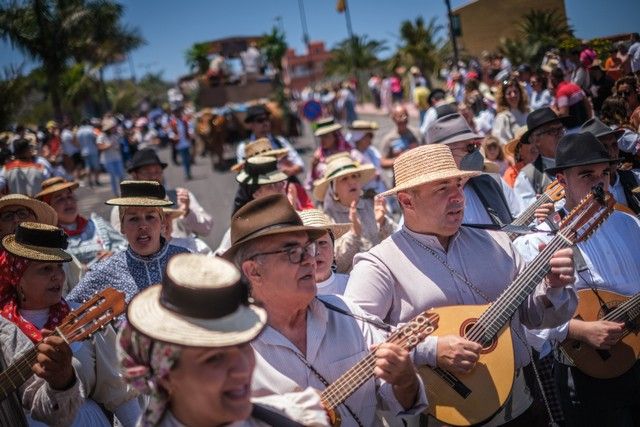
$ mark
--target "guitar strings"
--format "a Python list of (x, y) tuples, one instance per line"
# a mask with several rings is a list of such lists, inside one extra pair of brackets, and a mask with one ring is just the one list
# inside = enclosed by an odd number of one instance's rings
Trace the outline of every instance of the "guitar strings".
[(627, 306), (632, 306), (640, 302), (640, 293), (633, 296), (623, 303), (618, 306), (613, 310), (603, 317), (602, 320), (614, 320), (618, 319), (618, 316), (622, 314), (627, 311), (628, 311)]

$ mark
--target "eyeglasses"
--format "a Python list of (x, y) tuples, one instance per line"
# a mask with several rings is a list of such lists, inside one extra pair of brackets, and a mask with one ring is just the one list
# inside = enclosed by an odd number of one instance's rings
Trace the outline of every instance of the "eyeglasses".
[(549, 129), (539, 131), (533, 134), (536, 136), (546, 135), (557, 136), (561, 136), (565, 134), (566, 130), (563, 126), (558, 126), (560, 127), (547, 128)]
[(263, 123), (268, 121), (269, 120), (268, 117), (264, 116), (260, 117), (258, 117), (253, 120), (257, 123)]
[(625, 98), (631, 95), (632, 93), (632, 91), (624, 91), (622, 92), (618, 92), (618, 93), (621, 97), (625, 97)]
[(465, 148), (468, 154), (475, 152), (478, 147), (478, 145), (473, 143), (468, 143)]
[(316, 242), (311, 242), (304, 246), (299, 246), (291, 247), (276, 251), (259, 253), (248, 258), (253, 259), (259, 256), (275, 254), (286, 253), (288, 258), (289, 262), (293, 264), (298, 264), (302, 262), (306, 255), (310, 257), (315, 257), (317, 254), (317, 247)]
[(35, 216), (31, 210), (25, 208), (14, 211), (4, 211), (0, 213), (0, 221), (5, 222), (13, 222), (16, 218), (21, 221), (26, 220)]

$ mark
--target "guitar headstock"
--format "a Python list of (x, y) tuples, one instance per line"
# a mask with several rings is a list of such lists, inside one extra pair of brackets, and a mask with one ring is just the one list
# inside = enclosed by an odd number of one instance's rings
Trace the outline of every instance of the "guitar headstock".
[(423, 312), (401, 327), (398, 331), (403, 338), (403, 342), (402, 347), (410, 351), (425, 338), (436, 330), (438, 326), (439, 316), (438, 314), (428, 310)]
[(558, 181), (559, 180), (555, 180), (547, 186), (544, 193), (552, 202), (556, 202), (564, 198), (565, 195), (564, 188)]
[(79, 307), (67, 315), (60, 325), (56, 329), (69, 343), (86, 339), (124, 312), (126, 306), (124, 293), (118, 291), (112, 288), (108, 288), (95, 295)]
[(559, 226), (559, 231), (563, 236), (574, 244), (587, 239), (606, 219), (613, 211), (615, 203), (614, 197), (608, 192), (603, 190), (601, 186), (595, 186), (587, 196), (581, 200), (579, 204), (563, 219)]

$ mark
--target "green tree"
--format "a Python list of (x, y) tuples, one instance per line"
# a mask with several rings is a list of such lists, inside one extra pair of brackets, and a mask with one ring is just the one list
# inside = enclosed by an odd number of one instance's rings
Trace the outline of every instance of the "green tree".
[(424, 74), (431, 74), (439, 67), (442, 61), (442, 54), (447, 51), (445, 41), (440, 35), (443, 29), (442, 25), (437, 24), (435, 16), (426, 25), (423, 16), (418, 16), (414, 21), (408, 20), (402, 22), (400, 26), (400, 44), (392, 62), (395, 66), (402, 65), (406, 67), (417, 66)]
[(538, 41), (530, 44), (526, 41), (520, 38), (515, 39), (507, 38), (501, 39), (497, 50), (514, 64), (526, 64), (538, 63), (535, 59), (541, 50), (541, 45)]
[(380, 64), (379, 55), (388, 49), (384, 41), (370, 39), (365, 35), (362, 36), (354, 35), (352, 39), (348, 38), (341, 41), (331, 50), (332, 58), (325, 63), (325, 72), (330, 75), (340, 75), (345, 76), (350, 74), (357, 70), (362, 71), (373, 69)]
[[(0, 37), (32, 59), (40, 63), (47, 82), (46, 92), (50, 98), (55, 117), (61, 120), (63, 107), (61, 80), (71, 61), (80, 62), (85, 60), (96, 63), (101, 68), (115, 58), (115, 53), (124, 54), (127, 49), (137, 47), (142, 41), (135, 31), (129, 30), (118, 23), (122, 13), (122, 7), (110, 0), (34, 0), (22, 1), (12, 0), (0, 6)], [(112, 53), (104, 54), (105, 49)]]
[(209, 49), (208, 44), (204, 43), (194, 43), (185, 53), (185, 60), (187, 65), (191, 71), (200, 74), (205, 74), (209, 67), (209, 61), (208, 57), (209, 53)]
[(266, 60), (276, 72), (274, 79), (275, 98), (283, 111), (288, 112), (289, 108), (285, 98), (284, 89), (284, 84), (282, 78), (282, 60), (288, 48), (285, 35), (278, 27), (274, 26), (270, 33), (263, 35), (258, 45)]
[(27, 93), (29, 88), (28, 79), (22, 75), (22, 68), (15, 68), (5, 67), (2, 79), (0, 79), (0, 130), (8, 129), (16, 112), (21, 107), (21, 101)]

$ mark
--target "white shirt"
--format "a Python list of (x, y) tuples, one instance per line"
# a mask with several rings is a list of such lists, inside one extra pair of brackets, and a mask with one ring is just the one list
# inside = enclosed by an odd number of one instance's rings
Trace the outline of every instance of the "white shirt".
[[(640, 292), (640, 220), (626, 213), (616, 210), (594, 233), (590, 238), (577, 244), (586, 265), (586, 271), (576, 271), (576, 281), (574, 286), (577, 290), (591, 287), (604, 289), (628, 296)], [(543, 242), (547, 244), (553, 237), (545, 233), (536, 233), (519, 237), (514, 241), (514, 245), (526, 262), (530, 262), (538, 253), (538, 245)], [(557, 327), (544, 330), (530, 331), (543, 340), (547, 339), (558, 343), (565, 340), (568, 330), (568, 321)], [(543, 223), (538, 228), (546, 231), (550, 229), (547, 223)]]
[[(537, 195), (533, 186), (526, 175), (521, 170), (518, 174), (514, 183), (513, 191), (520, 202), (521, 207), (523, 210), (530, 206), (537, 199)], [(543, 165), (555, 165), (555, 159), (547, 158), (543, 157)]]
[[(256, 364), (252, 384), (252, 396), (257, 397), (274, 394), (281, 394), (310, 387), (322, 390), (326, 387), (319, 378), (302, 362), (298, 355), (302, 357), (330, 383), (334, 382), (344, 373), (363, 359), (369, 352), (370, 345), (383, 342), (385, 338), (384, 334), (369, 324), (329, 309), (316, 298), (309, 305), (307, 313), (307, 348), (304, 356), (291, 342), (280, 333), (269, 326), (251, 344), (256, 353)], [(420, 393), (415, 406), (405, 412), (395, 397), (391, 384), (372, 378), (366, 382), (346, 400), (346, 404), (353, 410), (364, 426), (381, 426), (376, 414), (376, 408), (386, 409), (394, 416), (417, 415), (426, 408), (426, 398), (423, 385), (420, 380)], [(326, 296), (321, 298), (333, 305), (362, 316), (366, 316), (364, 312), (353, 304), (337, 296)], [(342, 427), (358, 426), (356, 422), (342, 404), (337, 408), (342, 419)]]
[(329, 278), (321, 282), (316, 283), (318, 295), (343, 295), (350, 275), (331, 272), (331, 274)]

